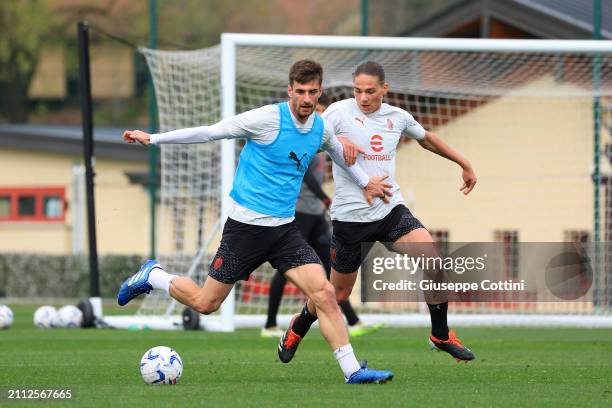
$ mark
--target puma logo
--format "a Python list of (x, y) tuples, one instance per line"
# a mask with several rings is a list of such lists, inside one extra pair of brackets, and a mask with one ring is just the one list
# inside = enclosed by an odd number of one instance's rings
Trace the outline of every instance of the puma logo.
[(361, 123), (363, 127), (364, 125), (365, 127), (364, 120), (365, 122), (365, 118), (355, 117), (355, 120)]
[(302, 155), (302, 157), (298, 159), (298, 158), (295, 152), (291, 151), (289, 154), (288, 158), (296, 162), (296, 166), (297, 170), (300, 170), (301, 166), (301, 162), (307, 154), (306, 153)]

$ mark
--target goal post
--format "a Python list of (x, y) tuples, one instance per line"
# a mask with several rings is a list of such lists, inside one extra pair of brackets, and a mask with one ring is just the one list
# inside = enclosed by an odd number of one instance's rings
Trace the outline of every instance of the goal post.
[[(222, 113), (223, 119), (236, 115), (236, 91), (235, 87), (236, 59), (236, 52), (235, 45), (228, 45), (222, 42), (221, 49), (221, 87), (222, 93), (221, 97)], [(224, 139), (221, 143), (221, 178), (222, 182), (221, 191), (221, 224), (223, 225), (229, 213), (230, 204), (229, 199), (234, 179), (236, 146), (234, 139)], [(224, 302), (221, 307), (221, 317), (222, 327), (226, 330), (234, 330), (235, 326), (235, 289), (233, 289)]]
[[(141, 48), (153, 74), (162, 130), (209, 124), (252, 108), (285, 100), (289, 66), (298, 59), (312, 58), (324, 65), (324, 88), (334, 101), (352, 96), (352, 72), (358, 64), (369, 59), (382, 63), (391, 87), (386, 101), (410, 111), (418, 121), (471, 159), (481, 180), (468, 201), (457, 192), (460, 172), (446, 161), (423, 154), (415, 143), (401, 143), (397, 152), (397, 178), (409, 206), (437, 239), (458, 242), (533, 242), (594, 241), (598, 222), (602, 227), (601, 241), (612, 242), (612, 150), (609, 129), (612, 124), (612, 42), (584, 40), (507, 40), (281, 35), (222, 33), (220, 46), (194, 51), (161, 51)], [(170, 272), (182, 274), (191, 273), (198, 281), (204, 279), (228, 212), (235, 165), (241, 142), (225, 140), (204, 145), (162, 145), (162, 219), (159, 251)], [(612, 253), (601, 252), (592, 299), (582, 303), (558, 305), (548, 299), (544, 305), (525, 303), (512, 308), (502, 302), (453, 305), (450, 323), (466, 325), (566, 325), (587, 326), (610, 325)], [(272, 269), (266, 264), (253, 273), (249, 280), (239, 282), (219, 313), (201, 318), (202, 325), (221, 330), (263, 325)], [(359, 299), (353, 299), (365, 321), (373, 319), (396, 325), (427, 325), (429, 321), (417, 304), (359, 304)], [(164, 296), (148, 296), (143, 303), (142, 318), (157, 314), (175, 315), (181, 311)], [(283, 324), (303, 303), (304, 297), (291, 285), (285, 288), (279, 323)], [(521, 255), (508, 250), (508, 273), (521, 273)], [(593, 98), (601, 99), (601, 134), (594, 134)], [(597, 140), (602, 140), (602, 147), (596, 151)], [(594, 165), (601, 159), (601, 171)], [(592, 81), (596, 70), (599, 81)]]
[[(598, 98), (603, 94), (610, 97), (611, 87), (610, 67), (612, 48), (612, 41), (574, 40), (529, 40), (412, 38), (329, 36), (286, 35), (223, 33), (221, 37), (221, 71), (223, 116), (228, 117), (236, 114), (236, 100), (237, 74), (236, 67), (237, 47), (245, 47), (326, 50), (324, 49), (363, 50), (363, 60), (368, 59), (368, 53), (373, 50), (382, 51), (432, 51), (457, 53), (461, 52), (521, 54), (574, 54), (593, 58), (594, 64), (601, 64), (601, 54), (606, 55), (605, 88), (602, 93), (601, 84), (592, 87), (591, 93), (594, 98)], [(532, 314), (527, 319), (510, 315), (501, 318), (494, 314), (475, 316), (460, 316), (454, 319), (466, 324), (495, 324), (499, 322), (509, 324), (548, 324), (557, 325), (563, 323), (571, 325), (580, 324), (580, 320), (587, 325), (597, 325), (598, 318), (587, 319), (583, 316), (576, 318), (565, 316), (542, 315)], [(411, 316), (406, 319), (398, 316), (386, 315), (388, 323), (424, 324), (418, 316)], [(609, 275), (605, 274), (603, 284), (606, 299), (610, 295), (608, 285)], [(228, 167), (222, 179), (230, 180), (233, 170)], [(595, 278), (596, 294), (602, 277), (596, 274)], [(602, 67), (595, 67), (583, 73), (587, 75)], [(229, 201), (229, 194), (224, 194), (222, 198), (223, 202)], [(598, 161), (600, 152), (595, 152), (594, 163)], [(599, 188), (595, 188), (596, 202), (599, 198)], [(599, 223), (597, 210), (593, 224)], [(607, 313), (610, 309), (606, 306), (603, 310)], [(385, 316), (373, 316), (378, 319)], [(599, 236), (596, 230), (594, 235)]]

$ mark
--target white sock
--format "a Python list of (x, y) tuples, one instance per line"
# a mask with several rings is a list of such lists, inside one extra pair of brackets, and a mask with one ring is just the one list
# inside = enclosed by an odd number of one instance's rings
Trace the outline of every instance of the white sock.
[(170, 274), (166, 272), (162, 269), (156, 267), (150, 272), (148, 282), (152, 285), (154, 289), (159, 289), (163, 290), (168, 293), (171, 280), (178, 276), (176, 275)]
[(345, 379), (348, 379), (353, 373), (357, 371), (361, 368), (354, 354), (353, 349), (350, 343), (348, 345), (342, 346), (334, 351), (334, 355), (338, 362), (344, 374)]

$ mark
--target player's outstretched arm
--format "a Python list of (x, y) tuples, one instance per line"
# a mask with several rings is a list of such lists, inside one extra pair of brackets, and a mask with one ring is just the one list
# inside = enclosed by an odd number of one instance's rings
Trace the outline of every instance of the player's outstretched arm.
[(255, 109), (222, 120), (212, 125), (179, 129), (163, 133), (153, 134), (148, 134), (139, 130), (125, 131), (123, 137), (129, 143), (139, 142), (145, 145), (152, 144), (181, 144), (204, 143), (220, 139), (245, 138), (262, 141), (264, 143), (268, 143), (271, 141), (260, 135), (262, 131), (278, 124), (278, 108), (274, 105), (268, 105)]
[(138, 142), (144, 145), (155, 144), (180, 144), (205, 143), (211, 141), (233, 136), (228, 136), (221, 122), (213, 125), (179, 129), (164, 133), (155, 134), (151, 134), (138, 130), (126, 130), (123, 135), (124, 140), (130, 143)]
[(421, 140), (419, 142), (422, 147), (426, 149), (458, 164), (462, 169), (462, 177), (464, 183), (460, 189), (465, 196), (472, 191), (476, 184), (477, 180), (475, 173), (469, 161), (448, 145), (432, 132), (426, 131), (425, 137)]
[(150, 134), (143, 131), (137, 130), (126, 130), (123, 134), (123, 138), (126, 142), (130, 143), (134, 143), (138, 142), (144, 145), (150, 145)]

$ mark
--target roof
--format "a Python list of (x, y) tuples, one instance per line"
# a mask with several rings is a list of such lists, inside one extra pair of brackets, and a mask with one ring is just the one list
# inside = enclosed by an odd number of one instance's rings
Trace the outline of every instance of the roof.
[[(23, 124), (0, 124), (0, 148), (4, 147), (47, 152), (69, 155), (83, 155), (82, 129), (78, 126), (35, 125)], [(105, 127), (95, 127), (94, 132), (94, 153), (96, 157), (144, 162), (148, 160), (149, 155), (148, 150), (138, 145), (130, 145), (123, 142), (121, 136), (124, 129)]]
[[(553, 15), (578, 27), (582, 27), (589, 33), (593, 33), (593, 0), (514, 0), (518, 3), (522, 3), (527, 6), (548, 14)], [(606, 31), (606, 38), (612, 38), (612, 2), (603, 0), (601, 3), (601, 20), (602, 31)]]
[[(400, 36), (423, 36), (438, 37), (447, 35), (460, 26), (486, 16), (491, 17), (527, 32), (536, 37), (548, 39), (591, 39), (593, 28), (593, 0), (458, 0), (438, 10), (424, 19), (399, 33)], [(602, 1), (602, 39), (612, 39), (612, 1)]]

